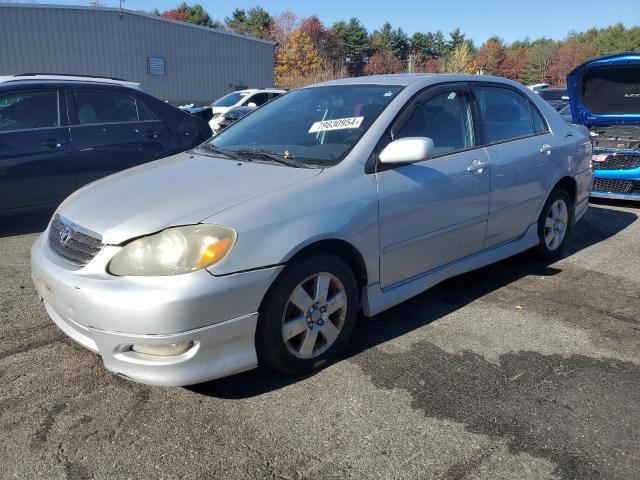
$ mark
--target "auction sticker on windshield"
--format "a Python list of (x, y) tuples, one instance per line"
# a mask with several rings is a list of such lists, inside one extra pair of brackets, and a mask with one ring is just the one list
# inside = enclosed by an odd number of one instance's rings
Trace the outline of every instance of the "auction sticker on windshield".
[(312, 125), (308, 132), (309, 133), (314, 133), (318, 132), (336, 130), (343, 129), (347, 129), (358, 128), (361, 124), (364, 118), (365, 117), (353, 117), (349, 118), (345, 118), (328, 120), (316, 122)]

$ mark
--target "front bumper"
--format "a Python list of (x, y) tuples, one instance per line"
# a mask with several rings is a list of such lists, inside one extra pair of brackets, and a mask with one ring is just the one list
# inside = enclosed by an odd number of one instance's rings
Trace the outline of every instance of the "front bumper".
[[(252, 368), (257, 364), (254, 339), (259, 304), (282, 266), (217, 277), (204, 270), (171, 277), (116, 277), (106, 273), (106, 265), (118, 247), (106, 247), (84, 268), (74, 268), (49, 249), (45, 234), (34, 242), (31, 254), (33, 282), (49, 316), (64, 333), (86, 348), (99, 354), (108, 370), (141, 383), (170, 386), (193, 384), (225, 376)], [(194, 344), (187, 352), (173, 356), (160, 356), (137, 353), (131, 350), (131, 345), (159, 345), (186, 341)]]
[[(595, 161), (593, 166), (594, 184), (591, 194), (592, 197), (631, 200), (640, 201), (640, 167), (614, 170), (612, 169), (598, 169), (598, 165)], [(600, 151), (594, 150), (594, 154)], [(640, 155), (640, 151), (636, 154)]]

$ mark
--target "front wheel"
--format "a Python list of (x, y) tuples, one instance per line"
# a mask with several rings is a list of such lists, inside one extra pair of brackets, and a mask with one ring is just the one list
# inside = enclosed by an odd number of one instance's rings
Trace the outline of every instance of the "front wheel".
[(256, 336), (256, 346), (259, 362), (285, 374), (296, 375), (311, 371), (334, 359), (344, 347), (351, 334), (356, 321), (359, 304), (358, 286), (353, 274), (346, 263), (333, 255), (319, 255), (301, 260), (287, 267), (267, 294), (259, 314)]
[(561, 256), (572, 228), (573, 220), (573, 203), (568, 193), (564, 190), (556, 190), (550, 196), (544, 206), (538, 222), (538, 234), (540, 241), (537, 249), (540, 256), (545, 259), (553, 259)]

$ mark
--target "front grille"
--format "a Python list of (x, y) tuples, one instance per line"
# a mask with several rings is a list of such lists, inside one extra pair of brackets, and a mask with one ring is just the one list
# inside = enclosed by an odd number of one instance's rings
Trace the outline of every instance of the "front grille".
[(640, 182), (635, 182), (630, 180), (608, 179), (598, 178), (594, 178), (593, 190), (596, 191), (612, 193), (631, 193), (635, 186), (634, 184), (636, 183), (640, 184)]
[(604, 161), (593, 161), (593, 166), (594, 170), (626, 170), (640, 167), (640, 154), (636, 155), (620, 154), (612, 154), (607, 156)]
[(65, 222), (60, 216), (56, 214), (53, 219), (50, 226), (48, 236), (48, 242), (51, 249), (62, 258), (77, 265), (83, 266), (90, 262), (104, 246), (100, 239), (80, 231), (70, 224)]

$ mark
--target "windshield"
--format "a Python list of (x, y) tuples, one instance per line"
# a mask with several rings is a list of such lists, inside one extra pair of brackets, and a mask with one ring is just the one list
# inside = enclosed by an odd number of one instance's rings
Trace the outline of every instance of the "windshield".
[(232, 92), (214, 102), (211, 106), (214, 107), (229, 107), (234, 105), (242, 99), (250, 94), (247, 92)]
[(341, 161), (402, 88), (397, 86), (371, 85), (339, 85), (307, 88), (292, 91), (266, 104), (219, 133), (210, 140), (211, 146), (228, 151), (262, 150), (285, 157), (290, 160), (324, 166), (332, 166)]

